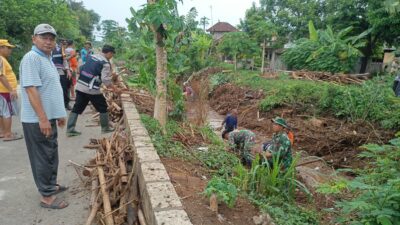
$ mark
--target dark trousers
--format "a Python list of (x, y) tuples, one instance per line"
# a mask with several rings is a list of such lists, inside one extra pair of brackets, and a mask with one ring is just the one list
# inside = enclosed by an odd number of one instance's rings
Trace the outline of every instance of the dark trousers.
[(45, 197), (51, 196), (55, 193), (57, 189), (56, 185), (57, 181), (58, 163), (59, 163), (58, 152), (57, 131), (56, 120), (51, 120), (52, 133), (50, 137), (46, 137), (42, 134), (40, 130), (39, 123), (22, 123), (24, 134), (26, 144), (28, 152), (30, 162), (34, 181), (41, 195)]
[(67, 75), (60, 75), (60, 82), (63, 90), (64, 104), (64, 105), (66, 109), (68, 105), (70, 100), (69, 95), (69, 90), (71, 85), (71, 81), (72, 80), (68, 79)]
[(73, 107), (72, 112), (78, 114), (82, 114), (89, 102), (90, 101), (95, 108), (99, 113), (106, 113), (107, 111), (107, 105), (106, 100), (103, 94), (91, 95), (80, 91), (76, 91), (76, 98), (75, 103)]
[(234, 129), (233, 127), (225, 127), (224, 131), (222, 133), (222, 135), (221, 135), (224, 140), (224, 136), (228, 133), (232, 132)]

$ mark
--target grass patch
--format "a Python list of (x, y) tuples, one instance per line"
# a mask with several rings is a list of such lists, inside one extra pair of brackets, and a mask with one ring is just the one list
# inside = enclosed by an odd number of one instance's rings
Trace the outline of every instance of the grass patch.
[(313, 114), (330, 114), (342, 119), (348, 120), (353, 122), (358, 121), (364, 121), (377, 122), (384, 128), (391, 129), (400, 127), (400, 99), (395, 97), (391, 88), (393, 77), (388, 75), (382, 76), (378, 76), (369, 81), (365, 81), (362, 85), (339, 85), (331, 83), (288, 79), (287, 75), (283, 74), (277, 79), (267, 79), (260, 77), (257, 73), (249, 71), (239, 71), (234, 77), (234, 83), (240, 86), (244, 85), (254, 89), (261, 89), (265, 92), (266, 96), (260, 103), (260, 109), (263, 111), (268, 111), (274, 108), (285, 105), (298, 106)]

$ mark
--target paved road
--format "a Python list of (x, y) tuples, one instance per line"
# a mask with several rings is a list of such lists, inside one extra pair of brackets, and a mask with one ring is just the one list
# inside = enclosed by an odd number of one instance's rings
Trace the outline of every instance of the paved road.
[[(65, 134), (65, 129), (59, 129), (59, 154), (60, 160), (58, 174), (59, 183), (71, 186), (68, 191), (59, 195), (67, 200), (70, 204), (67, 208), (60, 210), (51, 210), (42, 208), (38, 205), (40, 197), (33, 180), (24, 139), (11, 142), (3, 142), (0, 138), (0, 225), (83, 225), (88, 215), (88, 206), (89, 192), (85, 190), (84, 186), (77, 174), (73, 166), (69, 164), (68, 160), (72, 160), (79, 163), (83, 163), (94, 155), (94, 151), (81, 148), (83, 145), (88, 144), (90, 138), (100, 138), (100, 127), (85, 127), (89, 124), (94, 124), (91, 120), (91, 115), (86, 112), (78, 119), (77, 129), (85, 135), (68, 139)], [(22, 133), (22, 125), (16, 117), (13, 124), (13, 131)]]

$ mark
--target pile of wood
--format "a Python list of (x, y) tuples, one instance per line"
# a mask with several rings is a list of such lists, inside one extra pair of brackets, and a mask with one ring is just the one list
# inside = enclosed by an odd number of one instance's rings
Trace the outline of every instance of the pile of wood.
[(118, 127), (111, 137), (107, 139), (91, 139), (90, 144), (85, 146), (87, 148), (96, 149), (96, 157), (90, 161), (89, 165), (83, 166), (83, 175), (88, 177), (91, 181), (90, 214), (85, 225), (91, 225), (95, 219), (98, 224), (113, 225), (132, 224), (136, 224), (139, 212), (138, 210), (138, 200), (134, 194), (132, 188), (132, 181), (135, 173), (132, 166), (133, 153), (126, 134), (123, 129), (118, 124)]
[(202, 146), (205, 144), (209, 143), (206, 136), (197, 129), (193, 127), (190, 123), (183, 123), (180, 125), (180, 129), (176, 131), (172, 138), (172, 140), (179, 142), (181, 142), (185, 147), (190, 148), (194, 146)]
[(291, 77), (294, 79), (310, 80), (317, 81), (322, 81), (334, 83), (339, 84), (362, 84), (364, 80), (368, 79), (369, 78), (369, 74), (333, 74), (329, 72), (324, 72), (304, 71), (291, 71)]
[(140, 113), (144, 113), (149, 115), (152, 116), (154, 111), (153, 109), (154, 109), (155, 100), (153, 96), (147, 91), (145, 90), (139, 90), (135, 89), (130, 91), (131, 97), (137, 108)]

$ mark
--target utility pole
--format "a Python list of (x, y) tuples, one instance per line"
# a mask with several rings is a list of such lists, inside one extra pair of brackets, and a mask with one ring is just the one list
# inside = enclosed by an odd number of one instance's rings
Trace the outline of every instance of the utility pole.
[(211, 17), (211, 26), (213, 26), (214, 25), (213, 20), (212, 6), (213, 5), (210, 5)]

